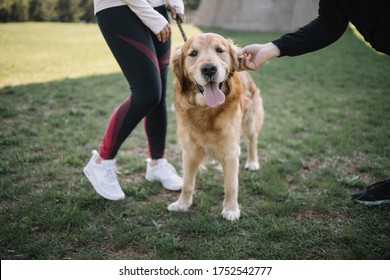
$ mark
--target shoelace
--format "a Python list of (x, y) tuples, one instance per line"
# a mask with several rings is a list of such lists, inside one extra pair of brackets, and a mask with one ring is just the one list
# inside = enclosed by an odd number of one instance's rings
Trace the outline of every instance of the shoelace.
[(160, 167), (162, 169), (164, 168), (166, 172), (169, 177), (174, 176), (178, 175), (177, 174), (177, 173), (175, 169), (172, 165), (167, 162), (163, 163)]
[(111, 181), (117, 180), (117, 174), (120, 172), (118, 172), (116, 167), (115, 166), (113, 167), (107, 168), (105, 172), (105, 177), (109, 179)]

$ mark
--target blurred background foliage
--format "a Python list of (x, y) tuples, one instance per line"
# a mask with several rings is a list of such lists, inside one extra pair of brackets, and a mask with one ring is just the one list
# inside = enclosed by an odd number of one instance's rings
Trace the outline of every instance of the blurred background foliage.
[[(95, 18), (93, 8), (93, 0), (0, 0), (0, 22), (23, 22), (27, 21), (54, 22), (94, 22)], [(198, 7), (200, 0), (184, 0), (186, 10), (191, 11), (195, 10)]]

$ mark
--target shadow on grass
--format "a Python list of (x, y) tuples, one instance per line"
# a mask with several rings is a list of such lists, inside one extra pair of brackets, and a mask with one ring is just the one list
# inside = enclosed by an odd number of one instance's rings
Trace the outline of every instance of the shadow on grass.
[[(338, 97), (341, 80), (321, 89), (324, 80), (313, 80), (312, 100), (304, 99), (310, 89), (296, 88), (296, 80), (287, 78), (290, 73), (284, 73), (284, 90), (280, 91), (280, 84), (273, 83), (271, 75), (279, 66), (270, 69), (269, 82), (261, 83), (267, 114), (266, 124), (260, 137), (259, 146), (262, 168), (257, 174), (241, 170), (239, 199), (242, 209), (242, 220), (232, 223), (221, 219), (223, 193), (221, 175), (212, 169), (198, 175), (194, 204), (188, 213), (171, 213), (166, 210), (167, 204), (175, 200), (179, 194), (165, 191), (157, 184), (152, 184), (143, 180), (144, 160), (148, 153), (142, 125), (127, 139), (118, 158), (118, 165), (123, 174), (120, 178), (127, 198), (119, 202), (106, 201), (96, 194), (82, 174), (82, 168), (89, 158), (91, 149), (97, 148), (111, 112), (129, 95), (128, 86), (121, 74), (62, 80), (0, 89), (0, 106), (1, 128), (0, 133), (1, 217), (0, 242), (2, 259), (375, 259), (390, 250), (390, 244), (382, 241), (390, 231), (388, 207), (365, 208), (350, 201), (350, 192), (364, 187), (370, 179), (382, 176), (389, 170), (388, 158), (380, 153), (389, 149), (387, 127), (389, 114), (383, 101), (385, 90), (377, 87), (377, 97), (369, 98), (358, 92), (347, 94), (345, 98)], [(180, 170), (180, 149), (176, 142), (174, 113), (170, 110), (167, 154)], [(357, 120), (353, 117), (357, 109), (368, 113)], [(169, 84), (169, 104), (172, 104), (172, 83)], [(337, 110), (331, 99), (338, 101), (342, 106)], [(379, 109), (374, 112), (364, 105), (369, 104)], [(364, 131), (373, 127), (375, 137)]]

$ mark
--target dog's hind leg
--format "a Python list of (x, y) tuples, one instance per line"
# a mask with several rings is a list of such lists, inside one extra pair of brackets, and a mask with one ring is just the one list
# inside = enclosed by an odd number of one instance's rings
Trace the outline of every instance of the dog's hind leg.
[(204, 155), (204, 151), (201, 149), (192, 149), (189, 152), (183, 151), (182, 157), (183, 159), (183, 187), (180, 195), (177, 201), (169, 205), (168, 208), (169, 211), (187, 211), (192, 203), (192, 196), (195, 189), (195, 185), (196, 177), (199, 167), (203, 161)]
[(257, 144), (257, 139), (258, 135), (256, 134), (255, 134), (248, 137), (248, 157), (245, 164), (245, 168), (251, 170), (251, 171), (255, 171), (260, 169), (260, 165), (258, 157)]
[(258, 136), (263, 124), (264, 118), (264, 112), (262, 104), (262, 99), (258, 93), (254, 95), (254, 96), (251, 104), (248, 109), (245, 113), (243, 120), (243, 132), (248, 140), (248, 157), (244, 168), (254, 171), (259, 170), (260, 166), (258, 155), (258, 151), (257, 146)]

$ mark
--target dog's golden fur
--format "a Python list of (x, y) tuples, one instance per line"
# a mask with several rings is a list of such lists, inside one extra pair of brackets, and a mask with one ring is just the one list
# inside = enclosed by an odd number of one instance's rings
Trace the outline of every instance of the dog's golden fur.
[[(222, 215), (228, 220), (237, 220), (240, 216), (240, 210), (237, 200), (241, 129), (249, 141), (248, 152), (248, 157), (245, 167), (250, 170), (259, 170), (259, 164), (257, 152), (257, 138), (263, 123), (264, 112), (259, 90), (250, 76), (247, 72), (237, 72), (239, 63), (240, 51), (231, 41), (217, 34), (207, 33), (193, 36), (182, 46), (175, 51), (172, 60), (172, 67), (175, 78), (175, 86), (174, 101), (177, 119), (177, 135), (183, 151), (183, 187), (179, 199), (167, 208), (172, 211), (187, 211), (192, 203), (192, 196), (194, 191), (196, 175), (199, 167), (206, 157), (212, 157), (220, 163), (223, 169), (225, 194)], [(208, 106), (204, 96), (200, 92), (202, 88), (207, 87), (209, 83), (217, 83), (225, 97), (224, 104)], [(212, 72), (208, 74), (205, 65), (211, 66)]]

